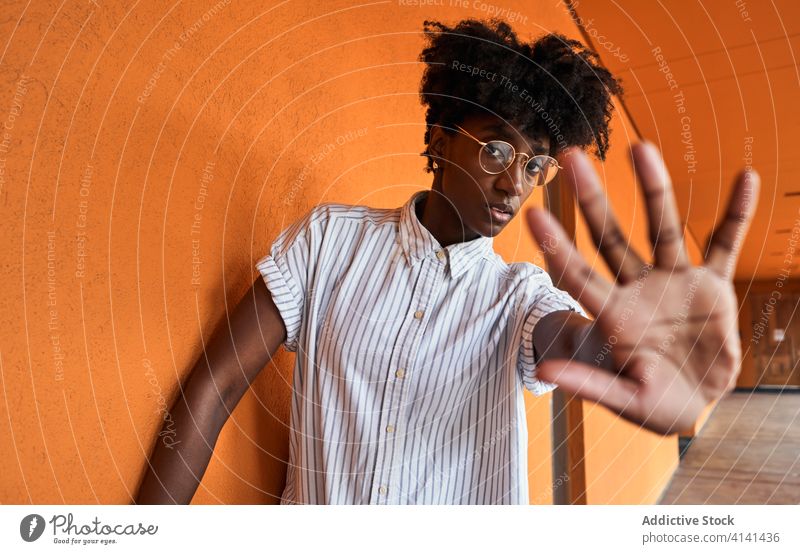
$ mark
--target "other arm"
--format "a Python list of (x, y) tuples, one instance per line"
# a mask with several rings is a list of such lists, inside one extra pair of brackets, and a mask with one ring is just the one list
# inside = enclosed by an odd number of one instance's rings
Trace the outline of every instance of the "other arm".
[(286, 331), (284, 323), (263, 278), (259, 276), (228, 318), (216, 330), (190, 374), (171, 410), (171, 420), (161, 431), (135, 502), (139, 504), (190, 503), (206, 470), (219, 434), (229, 416), (255, 378), (286, 339)]

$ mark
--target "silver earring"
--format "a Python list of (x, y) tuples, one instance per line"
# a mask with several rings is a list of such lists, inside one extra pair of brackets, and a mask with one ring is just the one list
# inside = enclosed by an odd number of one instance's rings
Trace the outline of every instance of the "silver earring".
[(434, 171), (438, 170), (439, 166), (439, 164), (435, 161), (432, 162), (433, 169)]

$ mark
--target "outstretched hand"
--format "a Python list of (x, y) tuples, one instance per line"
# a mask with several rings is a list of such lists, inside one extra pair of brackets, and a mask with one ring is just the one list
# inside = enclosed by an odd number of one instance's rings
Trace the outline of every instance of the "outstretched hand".
[(627, 419), (664, 434), (690, 429), (706, 406), (733, 388), (740, 369), (741, 347), (738, 331), (737, 302), (731, 280), (741, 246), (755, 210), (760, 181), (755, 171), (743, 172), (738, 176), (724, 217), (707, 240), (703, 265), (691, 265), (684, 241), (683, 232), (669, 176), (657, 149), (649, 144), (639, 144), (631, 148), (634, 170), (644, 193), (654, 263), (645, 263), (623, 236), (590, 160), (577, 149), (562, 155), (563, 183), (574, 188), (582, 212), (595, 243), (617, 281), (612, 283), (597, 274), (577, 251), (559, 223), (546, 211), (533, 208), (526, 212), (526, 220), (537, 242), (542, 246), (552, 276), (595, 317), (582, 349), (589, 349), (595, 363), (564, 359), (543, 360), (537, 369), (539, 378), (557, 384), (562, 390), (602, 404)]

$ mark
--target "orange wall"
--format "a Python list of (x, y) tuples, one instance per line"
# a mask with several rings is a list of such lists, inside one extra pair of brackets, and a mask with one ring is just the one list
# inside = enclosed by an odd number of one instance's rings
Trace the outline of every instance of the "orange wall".
[[(282, 228), (323, 200), (397, 207), (416, 189), (430, 186), (430, 177), (421, 171), (424, 121), (418, 95), (422, 20), (487, 16), (472, 7), (402, 7), (396, 2), (358, 5), (348, 1), (274, 3), (224, 1), (178, 3), (168, 8), (159, 3), (13, 3), (2, 23), (3, 36), (10, 37), (0, 68), (6, 87), (0, 106), (0, 117), (10, 122), (11, 148), (3, 160), (3, 289), (0, 418), (1, 501), (7, 503), (125, 503), (134, 495), (164, 417), (207, 338), (257, 275), (253, 266)], [(282, 350), (255, 382), (224, 429), (195, 503), (276, 503), (284, 481), (292, 356)], [(636, 432), (598, 410), (587, 410), (587, 467), (590, 501), (649, 500), (672, 462), (671, 441)], [(550, 503), (552, 482), (549, 397), (529, 398), (531, 502)], [(579, 36), (565, 9), (554, 3), (504, 2), (516, 14), (511, 22), (524, 37), (554, 30)], [(535, 245), (519, 219), (496, 240), (496, 249), (508, 260), (535, 260)], [(622, 141), (612, 151), (613, 173), (622, 175)], [(626, 131), (617, 125), (615, 138), (624, 139)]]

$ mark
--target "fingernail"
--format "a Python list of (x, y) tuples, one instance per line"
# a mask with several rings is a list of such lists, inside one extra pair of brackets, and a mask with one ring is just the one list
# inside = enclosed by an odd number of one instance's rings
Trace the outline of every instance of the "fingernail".
[(659, 148), (653, 143), (643, 138), (640, 142), (632, 146), (632, 154), (636, 154), (633, 150), (634, 148), (640, 151), (641, 155), (653, 162), (657, 164), (658, 168), (663, 172), (667, 172), (666, 162), (661, 155)]
[(528, 220), (533, 222), (546, 220), (550, 216), (547, 210), (537, 207), (531, 207), (526, 213)]
[(746, 170), (745, 171), (745, 172), (749, 177), (760, 181), (760, 175), (757, 170), (753, 169), (755, 168), (751, 168)]
[(571, 146), (561, 151), (557, 157), (560, 157), (562, 161), (566, 161), (573, 157), (580, 155), (583, 151), (579, 147)]

